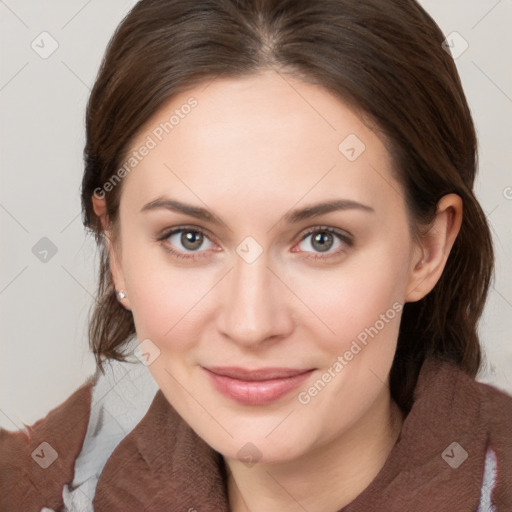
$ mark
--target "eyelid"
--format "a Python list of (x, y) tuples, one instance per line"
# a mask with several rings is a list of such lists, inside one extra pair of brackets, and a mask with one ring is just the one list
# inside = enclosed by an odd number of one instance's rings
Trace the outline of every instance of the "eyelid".
[(198, 226), (190, 225), (180, 225), (175, 227), (162, 230), (160, 234), (155, 238), (158, 240), (164, 240), (168, 238), (172, 235), (182, 231), (189, 231), (201, 233), (213, 242), (215, 238), (210, 232), (210, 231), (204, 228)]
[(300, 241), (304, 240), (306, 237), (313, 233), (320, 232), (329, 232), (334, 234), (338, 236), (344, 240), (347, 241), (353, 242), (353, 237), (350, 233), (345, 230), (325, 225), (317, 225), (310, 228), (307, 228), (305, 232), (304, 231)]

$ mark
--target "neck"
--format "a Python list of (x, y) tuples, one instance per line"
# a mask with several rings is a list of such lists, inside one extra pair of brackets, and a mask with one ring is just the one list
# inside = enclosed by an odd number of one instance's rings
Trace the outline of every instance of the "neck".
[(231, 512), (259, 512), (296, 511), (321, 512), (338, 510), (352, 501), (369, 485), (383, 466), (399, 435), (405, 416), (389, 395), (389, 388), (384, 389), (388, 399), (377, 399), (373, 408), (348, 432), (343, 433), (332, 441), (310, 452), (303, 454), (300, 458), (280, 463), (258, 463), (250, 468), (238, 460), (225, 459), (228, 476), (228, 496)]

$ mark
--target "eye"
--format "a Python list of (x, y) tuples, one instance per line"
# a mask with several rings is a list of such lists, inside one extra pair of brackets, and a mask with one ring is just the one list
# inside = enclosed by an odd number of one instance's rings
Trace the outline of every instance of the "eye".
[(316, 227), (309, 230), (302, 238), (298, 246), (301, 251), (308, 252), (315, 252), (321, 254), (326, 254), (325, 256), (321, 255), (306, 256), (315, 259), (324, 259), (336, 256), (344, 252), (353, 245), (353, 241), (350, 236), (336, 229), (328, 227)]
[(199, 250), (202, 248), (206, 250), (215, 246), (209, 239), (206, 232), (198, 228), (188, 227), (180, 227), (168, 231), (157, 238), (157, 241), (170, 243), (163, 243), (164, 248), (176, 257), (180, 258), (197, 259), (197, 257), (202, 257), (203, 250)]
[[(211, 249), (216, 246), (210, 239), (208, 234), (200, 228), (183, 226), (166, 231), (160, 236), (156, 238), (157, 241), (162, 242), (163, 248), (177, 258), (183, 259), (196, 260), (202, 257), (206, 256), (207, 249)], [(354, 245), (352, 237), (344, 232), (330, 227), (319, 226), (310, 229), (301, 239), (298, 245), (299, 251), (309, 253), (317, 253), (305, 257), (317, 260), (321, 260), (335, 257), (345, 252)], [(296, 249), (292, 252), (298, 252)]]

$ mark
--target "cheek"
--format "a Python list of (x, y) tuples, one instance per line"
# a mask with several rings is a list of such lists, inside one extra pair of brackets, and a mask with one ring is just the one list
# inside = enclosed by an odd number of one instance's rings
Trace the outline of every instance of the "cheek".
[(151, 249), (135, 247), (127, 241), (126, 245), (129, 256), (123, 263), (124, 276), (132, 310), (137, 336), (140, 340), (149, 338), (163, 350), (167, 350), (172, 341), (172, 350), (177, 352), (189, 348), (196, 338), (197, 329), (201, 322), (205, 303), (205, 296), (215, 283), (215, 275), (211, 269), (192, 269), (178, 266), (170, 260), (164, 249), (157, 245)]
[(390, 244), (377, 245), (341, 264), (337, 269), (322, 272), (315, 270), (299, 272), (292, 278), (296, 285), (293, 290), (303, 301), (305, 305), (299, 305), (303, 324), (317, 335), (313, 337), (321, 347), (331, 353), (347, 350), (353, 340), (358, 339), (364, 342), (376, 336), (376, 329), (380, 339), (389, 341), (386, 346), (392, 345), (396, 340), (400, 318), (401, 307), (404, 301), (404, 297), (407, 274), (407, 257)]

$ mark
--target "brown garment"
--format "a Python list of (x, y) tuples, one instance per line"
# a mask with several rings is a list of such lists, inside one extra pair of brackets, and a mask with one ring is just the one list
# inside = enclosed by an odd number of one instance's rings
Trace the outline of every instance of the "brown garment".
[[(46, 416), (24, 430), (13, 432), (0, 429), (0, 512), (39, 512), (43, 506), (57, 510), (62, 507), (62, 485), (73, 480), (75, 459), (80, 452), (87, 428), (90, 408), (93, 378), (90, 378), (62, 404), (50, 412)], [(44, 469), (32, 458), (32, 453), (44, 442), (49, 444), (57, 451), (58, 457), (50, 466)], [(34, 457), (44, 453), (44, 446), (36, 451)]]
[[(476, 382), (452, 364), (431, 359), (424, 363), (416, 386), (414, 405), (404, 422), (400, 436), (379, 473), (363, 492), (338, 512), (433, 512), (474, 512), (479, 508), (485, 458), (489, 446), (497, 456), (497, 476), (492, 495), (496, 512), (512, 512), (512, 397), (491, 386)], [(158, 390), (146, 415), (119, 444), (108, 460), (99, 479), (93, 504), (95, 512), (193, 512), (228, 512), (225, 466), (221, 456), (206, 444), (181, 418), (167, 401), (162, 393)], [(66, 401), (32, 426), (30, 439), (22, 432), (0, 431), (0, 512), (38, 512), (45, 506), (58, 511), (63, 507), (62, 486), (73, 481), (74, 461), (81, 449), (87, 426), (93, 382), (91, 378)], [(43, 470), (30, 455), (44, 440), (58, 451), (59, 457), (51, 466)], [(459, 450), (454, 441), (469, 455), (456, 469), (447, 462)]]

